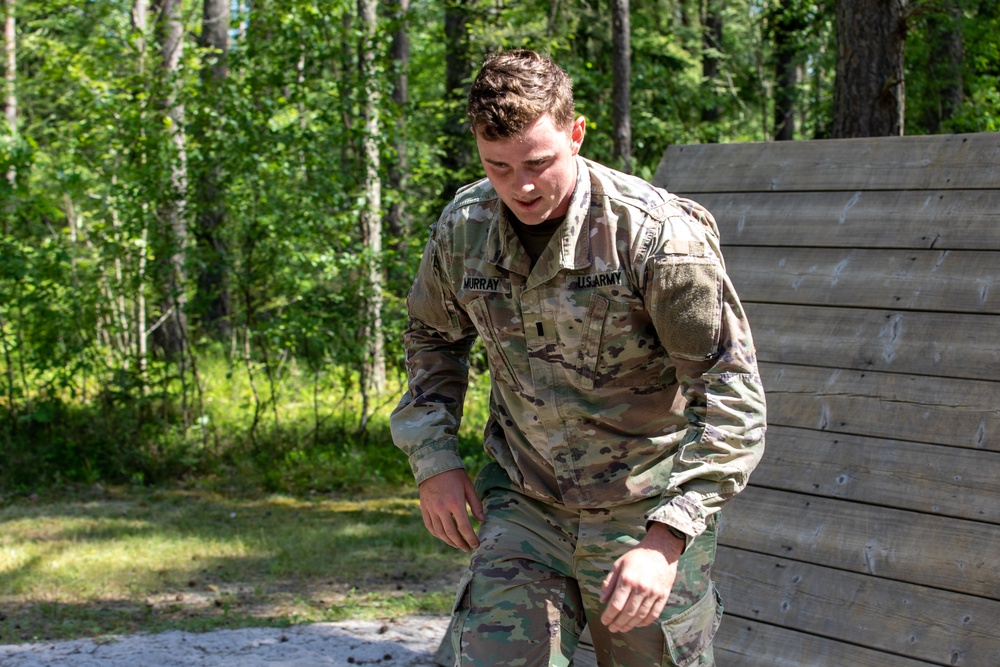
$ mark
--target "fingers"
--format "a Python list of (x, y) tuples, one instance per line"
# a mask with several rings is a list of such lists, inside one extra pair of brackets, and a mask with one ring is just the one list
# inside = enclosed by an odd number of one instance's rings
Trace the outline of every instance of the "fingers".
[(485, 514), (482, 502), (481, 502), (476, 493), (474, 485), (470, 481), (466, 486), (466, 499), (475, 518), (481, 522), (486, 520)]
[(637, 627), (642, 627), (657, 622), (667, 600), (663, 596), (630, 586), (618, 578), (618, 583), (607, 595), (607, 606), (601, 617), (601, 622), (608, 627), (609, 631), (619, 633), (627, 632)]
[(602, 585), (600, 600), (607, 605), (600, 620), (611, 632), (622, 633), (657, 622), (667, 603), (675, 574), (675, 567), (668, 567), (661, 573), (656, 572), (657, 559), (649, 560), (644, 550), (635, 550), (617, 560)]
[(421, 511), (425, 526), (431, 534), (453, 547), (467, 552), (478, 547), (479, 542), (466, 509), (467, 503), (477, 518), (484, 518), (482, 506), (475, 494), (474, 486), (464, 470), (454, 470), (429, 478), (419, 486)]
[(422, 510), (425, 526), (431, 534), (453, 547), (465, 551), (478, 547), (479, 543), (476, 533), (463, 506), (457, 513), (445, 508)]

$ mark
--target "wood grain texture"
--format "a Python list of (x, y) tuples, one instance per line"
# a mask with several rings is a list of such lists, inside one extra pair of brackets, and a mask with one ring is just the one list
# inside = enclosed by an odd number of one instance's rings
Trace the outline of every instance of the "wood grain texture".
[(1000, 132), (975, 134), (730, 144), (675, 145), (668, 148), (653, 178), (653, 183), (679, 193), (724, 192), (879, 190), (996, 189), (1000, 179)]
[(858, 191), (843, 192), (808, 192), (774, 193), (739, 192), (693, 194), (693, 198), (712, 212), (718, 223), (724, 250), (733, 245), (809, 247), (839, 247), (940, 250), (1000, 250), (1000, 190), (888, 191)]
[[(973, 526), (980, 531), (995, 531), (988, 525), (1000, 523), (1000, 494), (997, 489), (997, 478), (1000, 473), (1000, 452), (966, 449), (834, 433), (777, 426), (769, 426), (765, 455), (749, 480), (752, 485), (803, 493), (980, 522)], [(767, 522), (765, 516), (755, 522)]]
[(1000, 529), (951, 518), (756, 487), (747, 489), (726, 508), (720, 542), (728, 546), (893, 580), (906, 582), (1000, 601)]
[(844, 249), (816, 248), (801, 249), (741, 246), (729, 248), (725, 255), (728, 272), (742, 301), (780, 303), (808, 306), (822, 305), (1000, 315), (1000, 252)]
[(715, 574), (729, 616), (762, 622), (935, 664), (963, 667), (986, 667), (1000, 664), (1000, 602), (746, 551), (720, 546)]
[(871, 370), (979, 380), (997, 380), (1000, 376), (1000, 316), (851, 308), (813, 307), (780, 304), (746, 303), (745, 307), (751, 323), (759, 360), (787, 364), (837, 367), (858, 370)]
[(773, 626), (747, 619), (726, 616), (720, 628), (714, 644), (716, 661), (722, 667), (927, 667), (933, 664), (808, 634)]
[(1000, 451), (1000, 383), (950, 379), (923, 376), (761, 363), (760, 367), (768, 402), (768, 424), (863, 436), (995, 451)]
[(768, 401), (768, 448), (746, 491), (725, 510), (716, 575), (725, 598), (727, 616), (715, 646), (719, 662), (730, 667), (834, 665), (887, 666), (949, 665), (1000, 667), (1000, 444), (1000, 133), (967, 135), (670, 147), (653, 181), (708, 207), (719, 223), (728, 271), (750, 317)]

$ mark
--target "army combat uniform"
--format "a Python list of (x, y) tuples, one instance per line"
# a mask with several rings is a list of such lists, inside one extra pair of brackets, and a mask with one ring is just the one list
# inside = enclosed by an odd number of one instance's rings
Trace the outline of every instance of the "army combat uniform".
[[(405, 336), (409, 388), (391, 417), (394, 441), (408, 456), (417, 482), (461, 466), (456, 439), (467, 382), (470, 349), (478, 335), (483, 340), (491, 375), (490, 417), (485, 432), (485, 447), (493, 460), (475, 482), (487, 516), (455, 606), (454, 643), (463, 665), (566, 665), (587, 619), (601, 665), (712, 665), (711, 643), (722, 609), (709, 576), (714, 554), (718, 509), (744, 487), (764, 448), (765, 403), (746, 315), (725, 272), (715, 220), (699, 205), (577, 156), (578, 175), (568, 212), (534, 266), (514, 232), (498, 194), (485, 179), (460, 190), (434, 227), (408, 300), (410, 323)], [(686, 548), (660, 625), (612, 635), (601, 624), (600, 584), (617, 559), (641, 540), (649, 521), (663, 522), (686, 536)]]

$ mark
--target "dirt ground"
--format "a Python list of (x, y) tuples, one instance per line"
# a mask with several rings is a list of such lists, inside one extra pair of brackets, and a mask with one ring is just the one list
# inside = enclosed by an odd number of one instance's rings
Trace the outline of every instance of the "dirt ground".
[(243, 629), (196, 633), (174, 631), (151, 635), (132, 635), (94, 640), (80, 640), (10, 645), (0, 645), (0, 667), (352, 667), (360, 665), (380, 665), (384, 667), (431, 667), (436, 665), (433, 658), (448, 625), (447, 617), (418, 616), (386, 621), (351, 621), (276, 628)]

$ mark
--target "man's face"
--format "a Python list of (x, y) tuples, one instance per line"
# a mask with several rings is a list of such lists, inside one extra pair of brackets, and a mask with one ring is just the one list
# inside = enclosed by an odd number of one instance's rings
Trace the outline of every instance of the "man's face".
[(575, 157), (578, 153), (585, 134), (585, 119), (581, 116), (568, 128), (556, 128), (550, 115), (545, 113), (515, 137), (490, 141), (476, 135), (479, 154), (488, 179), (506, 205), (521, 222), (532, 225), (565, 215), (576, 183), (577, 174)]

